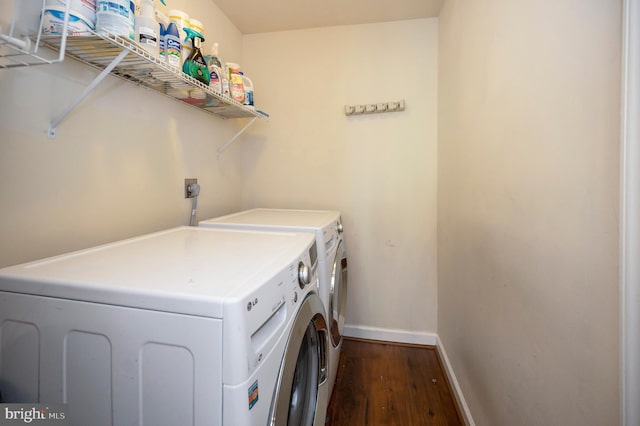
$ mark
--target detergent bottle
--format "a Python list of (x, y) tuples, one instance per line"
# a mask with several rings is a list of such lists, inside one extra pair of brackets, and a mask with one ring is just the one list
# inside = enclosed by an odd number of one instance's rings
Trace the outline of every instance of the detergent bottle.
[(213, 91), (221, 95), (222, 95), (222, 87), (221, 74), (222, 72), (217, 66), (213, 65), (209, 62), (210, 82), (209, 86), (211, 87)]
[(184, 73), (207, 85), (210, 83), (210, 73), (200, 49), (201, 42), (204, 42), (204, 37), (198, 32), (190, 28), (184, 28), (186, 35), (185, 42), (191, 41), (192, 47), (191, 52), (187, 57), (184, 62), (182, 69)]
[(211, 49), (211, 55), (206, 57), (211, 77), (210, 82), (210, 87), (217, 93), (221, 95), (223, 92), (222, 87), (223, 75), (222, 66), (218, 56), (218, 43), (214, 43)]
[(223, 96), (228, 97), (230, 96), (229, 89), (229, 84), (228, 73), (225, 66), (222, 62), (219, 55), (219, 45), (216, 41), (211, 48), (211, 55), (209, 65), (210, 71), (214, 66), (220, 80), (220, 91)]
[(238, 102), (242, 104), (245, 99), (245, 93), (244, 89), (242, 76), (240, 74), (240, 68), (238, 64), (230, 62), (227, 62), (226, 65), (228, 70), (229, 76), (229, 85), (231, 98)]
[(245, 98), (243, 104), (246, 106), (253, 108), (254, 106), (254, 87), (251, 79), (244, 75), (244, 74), (241, 70), (240, 74), (242, 78), (245, 94)]
[(224, 66), (223, 64), (222, 72), (222, 76), (221, 80), (222, 86), (222, 93), (224, 97), (230, 97), (230, 82), (228, 76), (228, 71), (225, 64)]

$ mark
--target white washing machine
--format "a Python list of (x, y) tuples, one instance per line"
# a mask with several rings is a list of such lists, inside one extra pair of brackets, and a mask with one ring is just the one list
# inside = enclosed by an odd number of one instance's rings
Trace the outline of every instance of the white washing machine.
[(0, 403), (67, 403), (69, 424), (74, 426), (131, 425), (167, 426), (184, 425), (209, 426), (324, 425), (328, 400), (326, 349), (329, 340), (322, 302), (317, 293), (317, 250), (314, 238), (308, 234), (270, 233), (182, 227), (0, 270)]
[(264, 209), (260, 208), (240, 212), (199, 222), (199, 226), (235, 229), (299, 232), (309, 232), (314, 234), (319, 248), (319, 261), (320, 295), (325, 307), (330, 326), (329, 369), (329, 392), (332, 392), (338, 368), (339, 358), (342, 342), (342, 333), (344, 325), (347, 291), (347, 262), (340, 211), (316, 210)]

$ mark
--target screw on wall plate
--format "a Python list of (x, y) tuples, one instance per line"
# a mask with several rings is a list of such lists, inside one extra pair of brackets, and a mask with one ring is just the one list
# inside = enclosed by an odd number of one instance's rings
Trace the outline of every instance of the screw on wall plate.
[(192, 198), (196, 195), (191, 191), (190, 186), (193, 184), (197, 184), (197, 178), (185, 178), (184, 183), (185, 194), (185, 198)]

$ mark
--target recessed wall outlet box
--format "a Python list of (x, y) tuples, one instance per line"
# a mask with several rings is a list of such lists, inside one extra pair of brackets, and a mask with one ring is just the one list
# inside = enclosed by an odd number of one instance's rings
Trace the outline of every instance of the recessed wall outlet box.
[(185, 178), (184, 183), (185, 194), (184, 198), (193, 198), (194, 196), (191, 192), (189, 188), (191, 184), (197, 184), (197, 178)]

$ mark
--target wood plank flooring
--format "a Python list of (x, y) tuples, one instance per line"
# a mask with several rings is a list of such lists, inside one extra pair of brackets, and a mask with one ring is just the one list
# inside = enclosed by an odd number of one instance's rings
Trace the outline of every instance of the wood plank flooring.
[(350, 339), (344, 339), (336, 383), (328, 410), (326, 426), (382, 426), (463, 425), (456, 403), (434, 347), (418, 346)]

